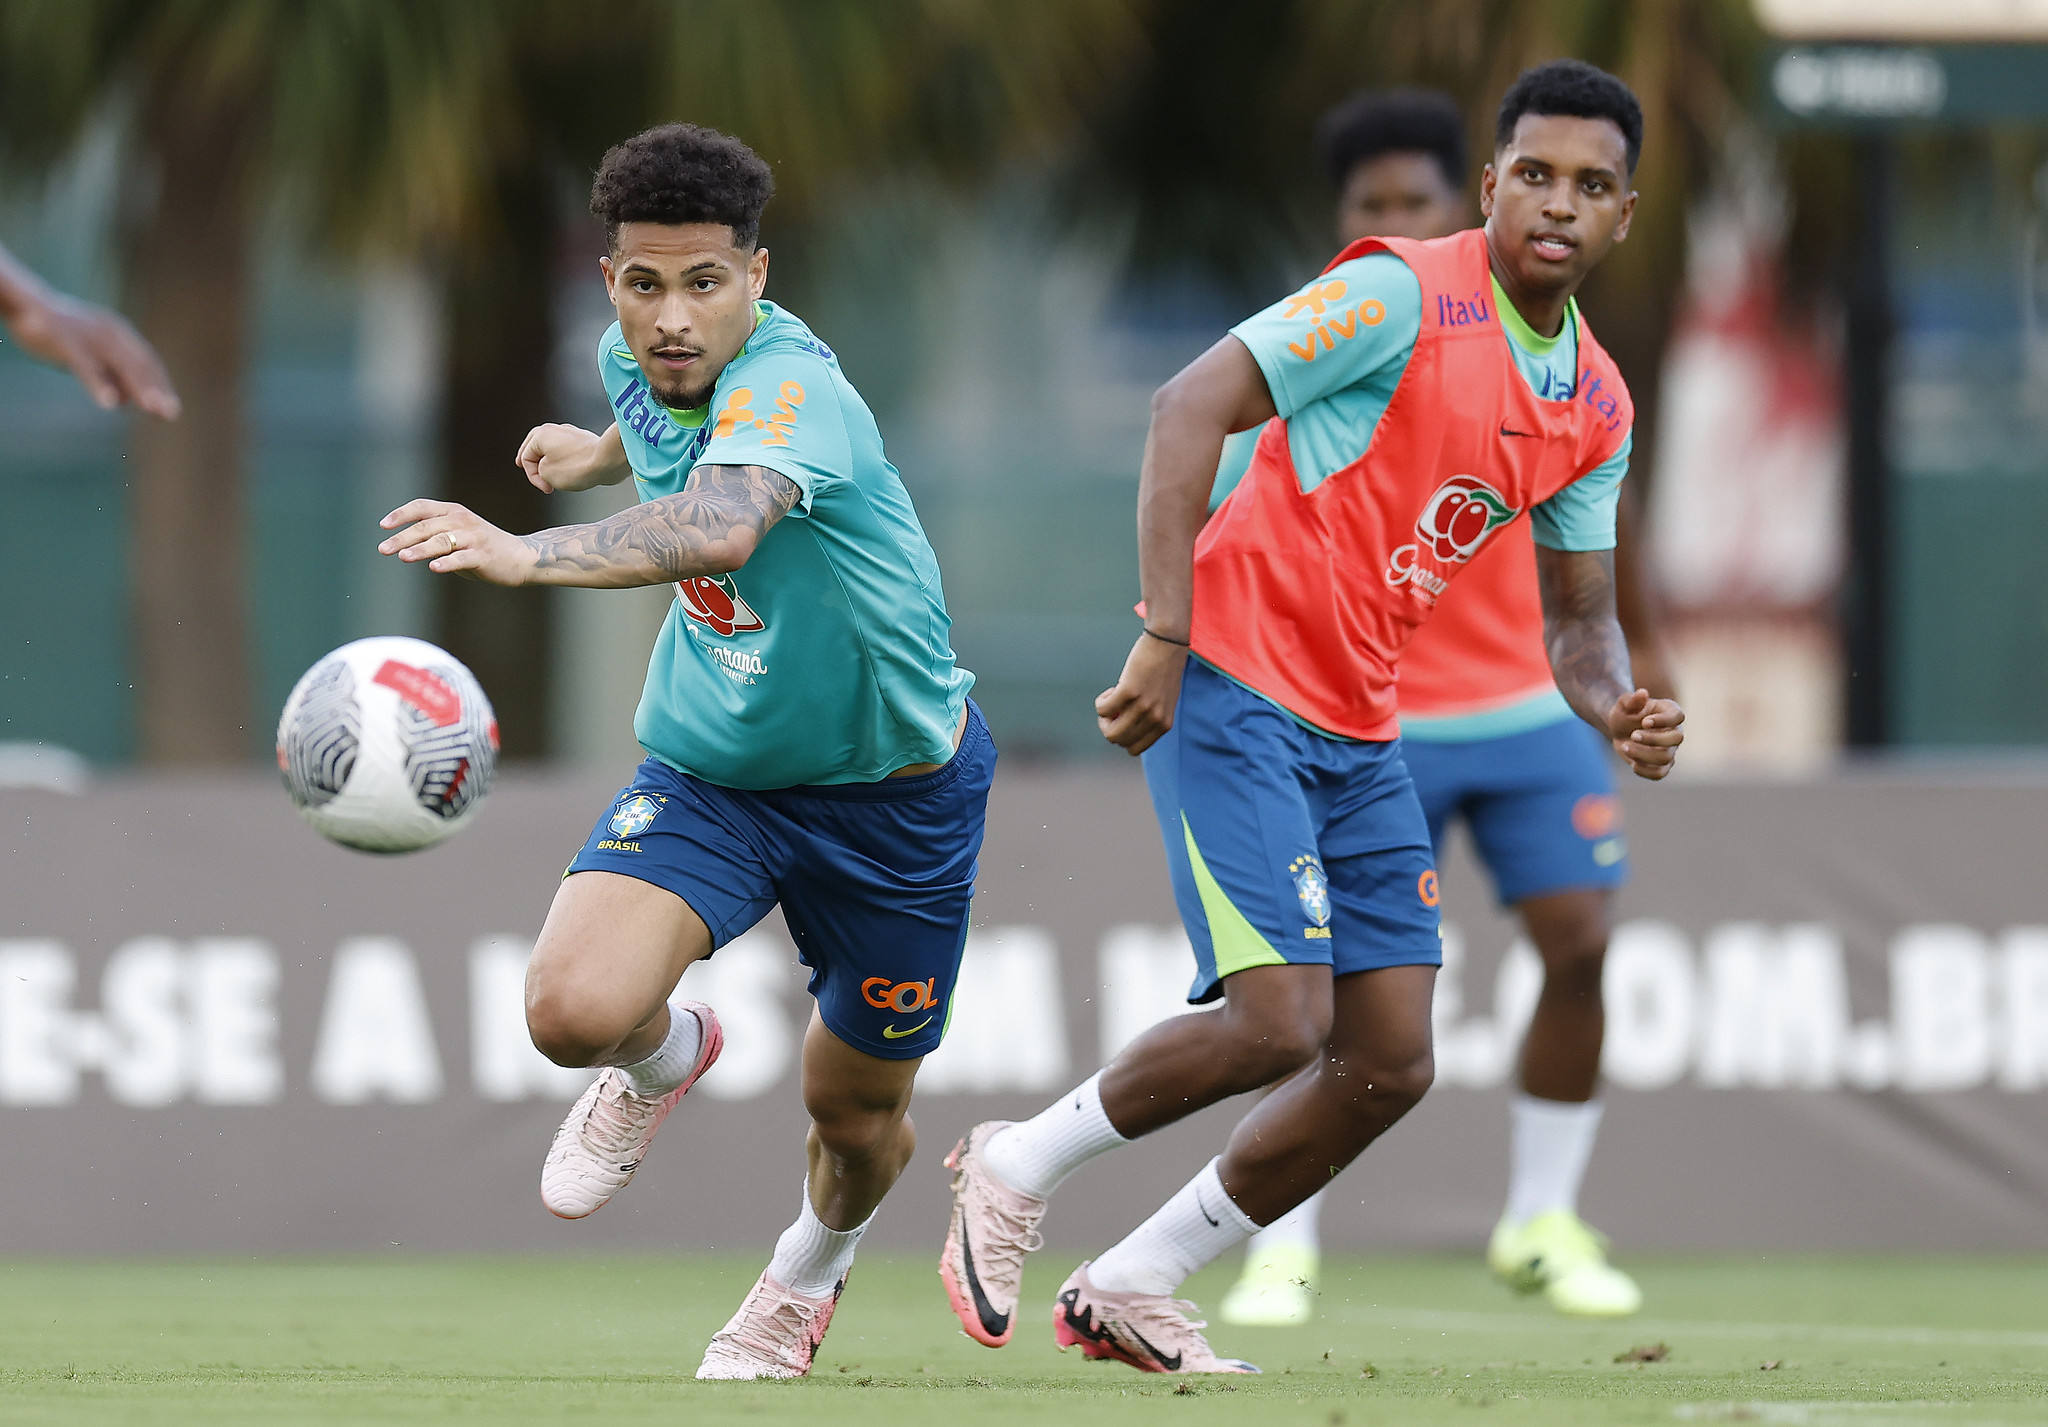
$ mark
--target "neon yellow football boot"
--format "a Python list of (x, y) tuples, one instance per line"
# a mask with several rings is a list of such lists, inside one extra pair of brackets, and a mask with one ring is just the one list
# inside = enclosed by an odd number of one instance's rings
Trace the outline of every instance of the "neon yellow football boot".
[(1303, 1325), (1311, 1320), (1319, 1256), (1315, 1250), (1286, 1244), (1261, 1251), (1255, 1247), (1248, 1259), (1242, 1276), (1225, 1297), (1218, 1312), (1222, 1321), (1229, 1325), (1273, 1327)]
[(1492, 1233), (1487, 1254), (1489, 1268), (1510, 1286), (1523, 1293), (1542, 1292), (1551, 1306), (1568, 1315), (1617, 1318), (1635, 1313), (1641, 1307), (1642, 1293), (1632, 1278), (1607, 1262), (1607, 1240), (1570, 1210), (1550, 1210), (1517, 1225), (1503, 1218)]

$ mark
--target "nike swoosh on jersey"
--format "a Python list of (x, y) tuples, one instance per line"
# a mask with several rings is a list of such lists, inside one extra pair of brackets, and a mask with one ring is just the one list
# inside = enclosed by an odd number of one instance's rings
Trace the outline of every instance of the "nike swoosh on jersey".
[(910, 1028), (899, 1031), (893, 1025), (887, 1026), (883, 1029), (884, 1037), (891, 1040), (903, 1038), (916, 1033), (930, 1023), (933, 1018), (928, 1016), (925, 1020)]
[(1499, 429), (1499, 434), (1504, 437), (1514, 437), (1533, 438), (1535, 433), (1522, 432), (1508, 428), (1503, 422)]

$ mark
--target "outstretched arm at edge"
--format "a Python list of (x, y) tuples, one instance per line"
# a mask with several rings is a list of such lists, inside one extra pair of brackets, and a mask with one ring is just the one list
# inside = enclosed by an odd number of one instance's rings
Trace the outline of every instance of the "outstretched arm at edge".
[(163, 421), (178, 418), (182, 404), (155, 349), (119, 314), (53, 290), (0, 245), (0, 318), (24, 350), (48, 363), (70, 369), (99, 407), (110, 409), (129, 403)]
[(1654, 780), (1668, 775), (1682, 737), (1683, 711), (1675, 701), (1655, 697), (1634, 684), (1627, 643), (1616, 615), (1613, 551), (1562, 551), (1537, 546), (1538, 573), (1545, 619), (1546, 648), (1557, 685), (1578, 716), (1606, 735), (1639, 777)]
[(380, 522), (386, 528), (406, 527), (380, 544), (379, 551), (410, 563), (424, 561), (436, 573), (454, 573), (500, 585), (554, 585), (593, 588), (629, 588), (736, 571), (750, 558), (769, 529), (796, 505), (802, 494), (795, 482), (766, 467), (709, 465), (696, 467), (682, 493), (639, 504), (602, 521), (541, 531), (524, 537), (508, 534), (459, 505), (422, 499), (398, 508)]
[(1271, 419), (1276, 409), (1264, 376), (1248, 348), (1235, 336), (1223, 338), (1155, 393), (1141, 471), (1137, 516), (1141, 583), (1146, 613), (1146, 633), (1138, 639), (1115, 686), (1098, 696), (1095, 706), (1103, 737), (1136, 756), (1170, 729), (1190, 637), (1194, 546), (1208, 515), (1208, 501), (1226, 435)]

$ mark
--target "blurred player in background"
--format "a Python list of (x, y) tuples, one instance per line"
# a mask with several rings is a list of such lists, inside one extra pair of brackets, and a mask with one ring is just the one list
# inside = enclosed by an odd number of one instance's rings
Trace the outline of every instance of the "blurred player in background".
[[(1611, 892), (1626, 876), (1626, 855), (1604, 738), (1575, 715), (1557, 689), (1545, 653), (1532, 524), (1515, 521), (1485, 543), (1399, 657), (1402, 751), (1440, 857), (1451, 821), (1463, 817), (1503, 904), (1514, 907), (1544, 964), (1545, 981), (1523, 1048), (1513, 1103), (1508, 1202), (1489, 1244), (1488, 1263), (1511, 1286), (1537, 1291), (1563, 1312), (1607, 1316), (1634, 1312), (1641, 1296), (1630, 1278), (1607, 1263), (1602, 1241), (1577, 1216), (1577, 1196), (1602, 1111), (1595, 1095), (1603, 1032), (1601, 972), (1611, 921)], [(1465, 119), (1447, 94), (1413, 89), (1361, 95), (1330, 111), (1318, 129), (1319, 148), (1338, 193), (1336, 223), (1340, 244), (1371, 236), (1434, 239), (1467, 227)], [(1296, 1324), (1309, 1319), (1319, 1267), (1318, 1194), (1254, 1236), (1243, 1276), (1220, 1306), (1224, 1322), (1252, 1325)], [(1617, 513), (1614, 595), (1636, 682), (1659, 698), (1674, 698), (1640, 577), (1633, 501), (1625, 487)], [(1514, 308), (1501, 309), (1519, 346), (1534, 354), (1550, 353), (1563, 341), (1512, 328)], [(1233, 490), (1251, 453), (1233, 467), (1229, 447), (1212, 505)], [(1616, 474), (1627, 464), (1630, 441), (1610, 458)], [(1538, 393), (1555, 399), (1572, 395), (1568, 385)]]
[(154, 349), (119, 314), (56, 292), (0, 246), (0, 319), (23, 350), (45, 362), (70, 370), (100, 407), (109, 410), (128, 403), (162, 420), (174, 420), (182, 405)]
[[(1066, 1279), (1053, 1309), (1056, 1341), (1151, 1372), (1255, 1372), (1215, 1353), (1175, 1290), (1192, 1273), (1308, 1199), (1418, 1101), (1432, 1080), (1430, 997), (1441, 956), (1435, 855), (1397, 740), (1394, 668), (1413, 632), (1490, 534), (1529, 514), (1550, 665), (1558, 693), (1647, 779), (1666, 775), (1681, 739), (1682, 710), (1636, 686), (1614, 609), (1612, 545), (1632, 412), (1620, 375), (1579, 318), (1571, 295), (1628, 227), (1642, 133), (1641, 107), (1616, 78), (1563, 60), (1524, 73), (1502, 101), (1481, 199), (1487, 227), (1427, 242), (1396, 238), (1355, 242), (1299, 292), (1239, 325), (1155, 396), (1138, 501), (1145, 626), (1116, 686), (1096, 701), (1105, 737), (1142, 755), (1198, 972), (1189, 1000), (1225, 1002), (1217, 1014), (1168, 1019), (1030, 1122), (977, 1125), (953, 1152), (954, 1207), (940, 1268), (954, 1309), (969, 1335), (997, 1347), (1010, 1336), (1022, 1267), (1053, 1189), (1086, 1160), (1226, 1097), (1281, 1083), (1240, 1122), (1226, 1149), (1142, 1226)], [(1212, 520), (1207, 507), (1227, 432), (1264, 426), (1249, 472)]]
[(595, 354), (617, 421), (602, 436), (563, 424), (535, 428), (517, 458), (541, 491), (569, 491), (635, 478), (641, 503), (604, 521), (515, 537), (448, 503), (416, 500), (387, 516), (383, 552), (494, 583), (620, 588), (676, 582), (677, 593), (650, 664), (635, 731), (649, 757), (601, 818), (563, 880), (532, 957), (526, 992), (532, 1040), (557, 1064), (605, 1067), (560, 1128), (542, 1172), (542, 1201), (561, 1218), (585, 1217), (625, 1186), (669, 1110), (719, 1056), (723, 1034), (709, 1006), (672, 999), (684, 972), (781, 906), (818, 1003), (801, 1054), (810, 1161), (797, 1217), (743, 1305), (707, 1347), (698, 1378), (788, 1378), (808, 1374), (871, 1216), (910, 1159), (916, 1139), (907, 1112), (919, 1059), (940, 1043), (961, 957), (996, 751), (951, 651), (937, 563), (869, 411), (827, 348), (795, 316), (762, 299), (769, 260), (758, 227), (774, 183), (767, 165), (736, 139), (681, 123), (647, 131), (607, 153), (591, 198), (608, 231), (604, 276), (618, 315)]

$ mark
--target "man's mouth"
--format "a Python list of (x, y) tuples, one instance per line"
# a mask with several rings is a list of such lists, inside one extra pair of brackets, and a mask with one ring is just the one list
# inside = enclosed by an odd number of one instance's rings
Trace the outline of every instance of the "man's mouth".
[(1575, 240), (1566, 235), (1554, 233), (1538, 233), (1531, 236), (1530, 243), (1539, 258), (1555, 262), (1569, 259), (1577, 245)]
[(702, 356), (701, 352), (690, 349), (675, 347), (653, 349), (651, 353), (655, 360), (669, 370), (680, 372), (686, 370)]

